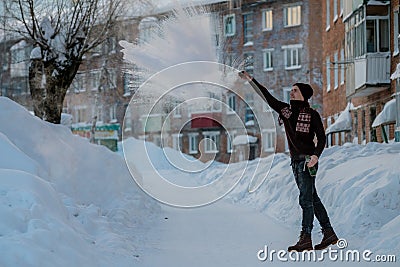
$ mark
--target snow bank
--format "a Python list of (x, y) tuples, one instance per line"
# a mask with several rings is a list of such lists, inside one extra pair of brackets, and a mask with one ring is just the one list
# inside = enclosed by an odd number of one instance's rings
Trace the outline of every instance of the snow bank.
[[(329, 213), (332, 223), (340, 237), (346, 238), (350, 246), (354, 248), (370, 249), (375, 253), (391, 253), (400, 251), (400, 232), (395, 229), (400, 229), (400, 143), (389, 144), (369, 143), (365, 146), (348, 144), (341, 147), (336, 146), (325, 150), (321, 157), (319, 170), (316, 183), (319, 194)], [(276, 218), (290, 228), (301, 229), (301, 209), (298, 203), (298, 192), (291, 169), (289, 157), (283, 153), (277, 155), (255, 160), (250, 162), (243, 178), (235, 189), (228, 196), (233, 202), (244, 202)], [(268, 167), (273, 159), (273, 164), (268, 177), (255, 193), (247, 192), (255, 169), (254, 179), (260, 182), (268, 171)], [(225, 171), (217, 166), (212, 171), (204, 174), (204, 179), (211, 180)], [(319, 224), (315, 219), (314, 226), (314, 232), (319, 232)], [(246, 167), (244, 162), (236, 164), (238, 169)], [(261, 164), (261, 168), (256, 169), (257, 164)], [(235, 174), (231, 173), (232, 180)]]
[(124, 159), (104, 147), (90, 144), (83, 138), (72, 135), (71, 131), (65, 126), (46, 123), (33, 116), (25, 109), (7, 98), (0, 97), (0, 218), (0, 248), (2, 252), (0, 259), (0, 266), (132, 266), (136, 261), (137, 244), (144, 234), (138, 232), (138, 228), (147, 230), (160, 206), (138, 189), (128, 171)]

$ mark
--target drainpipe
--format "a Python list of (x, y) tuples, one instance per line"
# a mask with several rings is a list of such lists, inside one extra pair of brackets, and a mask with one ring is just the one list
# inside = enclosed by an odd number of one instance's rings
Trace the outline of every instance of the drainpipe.
[(395, 140), (396, 142), (400, 142), (400, 78), (397, 78), (396, 81), (396, 123), (395, 136)]

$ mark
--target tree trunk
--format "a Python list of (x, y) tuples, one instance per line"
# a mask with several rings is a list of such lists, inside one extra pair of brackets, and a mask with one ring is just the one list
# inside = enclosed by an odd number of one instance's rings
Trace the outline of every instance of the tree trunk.
[(29, 84), (30, 92), (32, 99), (33, 108), (35, 116), (39, 117), (39, 118), (43, 119), (44, 113), (44, 108), (43, 110), (44, 105), (45, 91), (43, 81), (43, 64), (41, 60), (32, 60), (29, 67)]
[(63, 104), (67, 89), (54, 85), (55, 86), (48, 87), (46, 91), (46, 95), (44, 103), (44, 117), (43, 119), (49, 122), (56, 124), (60, 124), (61, 120), (61, 115), (63, 107)]
[(53, 75), (55, 71), (55, 62), (44, 63), (40, 60), (32, 60), (29, 69), (29, 81), (30, 91), (33, 103), (33, 107), (35, 115), (42, 119), (55, 124), (60, 124), (61, 120), (61, 116), (63, 108), (63, 104), (66, 93), (79, 67), (81, 60), (76, 59), (73, 64), (64, 68), (62, 72), (60, 70), (58, 75)]

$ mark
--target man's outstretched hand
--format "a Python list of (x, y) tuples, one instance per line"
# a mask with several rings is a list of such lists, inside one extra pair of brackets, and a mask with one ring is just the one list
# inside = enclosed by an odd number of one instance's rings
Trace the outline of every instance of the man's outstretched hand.
[(246, 71), (242, 71), (238, 73), (239, 77), (248, 81), (251, 81), (252, 79), (252, 78)]

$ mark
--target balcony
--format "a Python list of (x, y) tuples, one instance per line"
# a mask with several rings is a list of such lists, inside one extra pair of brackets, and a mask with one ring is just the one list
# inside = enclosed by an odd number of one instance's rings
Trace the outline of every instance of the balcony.
[(221, 118), (222, 120), (221, 112), (217, 112), (215, 113), (192, 113), (191, 116), (191, 128), (217, 128), (221, 127)]
[(371, 53), (366, 55), (362, 58), (354, 59), (354, 64), (349, 64), (346, 73), (347, 80), (346, 85), (346, 97), (361, 97), (370, 95), (387, 89), (390, 85), (390, 53)]

